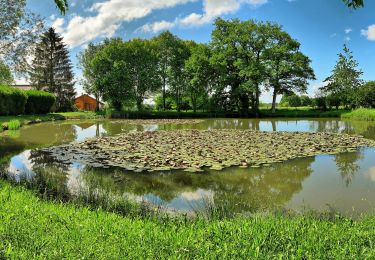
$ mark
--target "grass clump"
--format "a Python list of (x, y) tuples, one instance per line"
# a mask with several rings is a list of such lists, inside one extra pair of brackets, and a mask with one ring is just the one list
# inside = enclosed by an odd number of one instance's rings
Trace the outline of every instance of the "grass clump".
[(223, 259), (254, 258), (271, 259), (275, 258), (320, 259), (332, 258), (341, 259), (370, 259), (375, 257), (375, 228), (375, 218), (369, 217), (356, 221), (345, 218), (337, 218), (329, 219), (322, 217), (307, 216), (257, 215), (237, 217), (230, 219), (191, 219), (182, 216), (172, 217), (125, 217), (99, 209), (93, 210), (86, 207), (40, 200), (31, 192), (21, 187), (14, 187), (0, 180), (0, 258), (43, 259), (79, 258), (100, 259), (117, 259), (152, 258), (213, 259), (218, 258)]
[(354, 120), (371, 121), (375, 121), (375, 109), (370, 109), (360, 108), (362, 109), (357, 109), (351, 112), (346, 113), (342, 115), (342, 118), (347, 119)]
[(8, 124), (8, 130), (19, 130), (21, 126), (21, 122), (18, 120), (11, 120)]

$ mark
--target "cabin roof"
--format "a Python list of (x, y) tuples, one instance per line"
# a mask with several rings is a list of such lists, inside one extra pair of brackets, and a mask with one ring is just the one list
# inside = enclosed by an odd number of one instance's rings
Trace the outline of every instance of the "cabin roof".
[[(79, 99), (83, 97), (88, 97), (93, 100), (95, 101), (97, 100), (93, 97), (87, 94), (83, 94), (75, 98), (75, 100)], [(105, 104), (103, 102), (99, 101), (100, 104)]]

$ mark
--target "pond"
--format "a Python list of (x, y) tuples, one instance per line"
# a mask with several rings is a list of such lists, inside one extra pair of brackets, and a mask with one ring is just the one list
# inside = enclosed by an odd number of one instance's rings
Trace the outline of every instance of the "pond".
[(363, 148), (355, 152), (332, 155), (321, 155), (274, 164), (269, 167), (247, 168), (232, 167), (219, 171), (206, 170), (202, 173), (192, 173), (177, 171), (146, 173), (136, 173), (117, 168), (94, 168), (77, 163), (65, 165), (52, 160), (36, 149), (77, 141), (82, 141), (88, 138), (137, 131), (151, 131), (185, 129), (248, 129), (266, 131), (291, 131), (328, 132), (358, 134), (370, 139), (375, 139), (375, 122), (343, 121), (336, 119), (208, 119), (196, 124), (170, 124), (134, 125), (121, 120), (111, 121), (69, 121), (39, 124), (24, 127), (17, 131), (0, 133), (0, 163), (5, 172), (17, 180), (24, 179), (35, 180), (45, 185), (54, 185), (58, 192), (74, 195), (84, 188), (96, 189), (113, 195), (124, 196), (139, 201), (145, 201), (171, 209), (186, 212), (204, 208), (209, 200), (219, 207), (226, 207), (235, 212), (249, 212), (278, 209), (289, 209), (300, 212), (308, 210), (333, 211), (352, 216), (364, 213), (374, 213), (375, 203), (375, 148)]

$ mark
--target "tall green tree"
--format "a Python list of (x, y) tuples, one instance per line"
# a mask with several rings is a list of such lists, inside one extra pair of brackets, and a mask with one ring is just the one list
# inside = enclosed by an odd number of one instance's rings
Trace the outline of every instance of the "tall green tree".
[[(95, 97), (98, 105), (99, 101), (103, 96), (103, 86), (99, 85), (98, 75), (94, 72), (93, 63), (95, 56), (99, 50), (103, 47), (105, 43), (96, 45), (92, 43), (89, 43), (86, 49), (79, 54), (78, 57), (79, 65), (82, 70), (83, 78), (81, 82), (85, 91), (89, 94), (93, 94)], [(96, 106), (96, 110), (99, 111), (99, 105)]]
[(152, 39), (156, 44), (157, 48), (158, 66), (158, 71), (162, 84), (162, 98), (163, 110), (167, 109), (166, 108), (166, 104), (167, 88), (171, 81), (172, 74), (173, 64), (178, 57), (178, 48), (180, 41), (177, 37), (168, 31), (163, 32), (156, 37)]
[(175, 55), (171, 62), (171, 67), (169, 73), (169, 91), (174, 99), (175, 101), (177, 111), (180, 112), (182, 109), (183, 101), (183, 97), (186, 91), (187, 79), (185, 71), (185, 63), (191, 55), (190, 52), (191, 48), (196, 44), (191, 41), (186, 41), (180, 40), (176, 43), (175, 50)]
[(132, 103), (134, 99), (130, 76), (130, 69), (128, 61), (129, 49), (121, 39), (116, 38), (114, 39), (107, 40), (103, 47), (98, 50), (92, 62), (92, 66), (93, 72), (96, 76), (95, 84), (102, 90), (103, 100), (108, 102), (117, 110), (121, 110), (124, 105), (128, 105)]
[(129, 70), (127, 71), (130, 80), (129, 84), (132, 88), (137, 108), (139, 111), (143, 109), (143, 103), (147, 95), (154, 93), (161, 88), (161, 81), (158, 72), (158, 58), (156, 54), (156, 46), (154, 42), (147, 40), (135, 39), (126, 43), (128, 51), (127, 59), (124, 61), (128, 63)]
[(223, 99), (221, 103), (227, 103), (227, 101), (240, 112), (245, 115), (248, 113), (249, 103), (249, 92), (244, 89), (243, 86), (244, 79), (240, 75), (240, 70), (237, 64), (239, 58), (240, 60), (240, 52), (238, 48), (239, 44), (239, 32), (240, 20), (235, 20), (227, 21), (219, 18), (215, 22), (215, 28), (212, 32), (212, 37), (210, 45), (212, 52), (211, 63), (217, 72), (218, 74), (215, 84), (215, 89), (214, 94), (217, 98), (215, 99), (221, 99), (220, 96), (226, 96), (224, 101)]
[(57, 34), (53, 28), (51, 28), (41, 35), (41, 39), (37, 44), (31, 70), (30, 71), (30, 77), (31, 85), (38, 89), (43, 89), (55, 94), (56, 96), (56, 109), (59, 111), (72, 111), (75, 93), (74, 86), (74, 76), (72, 71), (72, 67), (67, 48), (63, 41), (63, 38)]
[(188, 80), (187, 88), (186, 93), (189, 97), (192, 105), (193, 111), (196, 113), (199, 99), (203, 100), (207, 97), (212, 79), (214, 75), (213, 70), (210, 63), (211, 52), (208, 46), (204, 44), (199, 44), (191, 49), (192, 54), (185, 64), (185, 69)]
[(332, 94), (338, 96), (341, 100), (343, 105), (347, 107), (354, 107), (358, 105), (358, 90), (363, 82), (361, 79), (363, 72), (358, 68), (359, 64), (354, 58), (352, 53), (346, 45), (344, 45), (343, 52), (338, 54), (338, 58), (337, 62), (332, 71), (332, 75), (328, 77), (325, 81), (328, 84), (320, 89), (328, 95)]
[(0, 59), (0, 85), (8, 85), (12, 84), (14, 80), (11, 71), (7, 65), (2, 61)]
[(26, 0), (20, 0), (16, 1), (12, 0), (0, 0), (0, 56), (6, 64), (8, 64), (12, 69), (12, 71), (23, 74), (27, 72), (29, 68), (28, 58), (30, 53), (31, 53), (40, 34), (44, 29), (43, 19), (38, 15), (26, 9)]
[(272, 39), (273, 37), (272, 45), (266, 50), (266, 69), (268, 78), (265, 85), (267, 90), (272, 90), (272, 113), (275, 113), (277, 96), (291, 92), (305, 92), (307, 89), (308, 80), (316, 79), (313, 70), (310, 65), (311, 60), (300, 51), (300, 44), (287, 33), (281, 30), (282, 29), (274, 26), (272, 33)]

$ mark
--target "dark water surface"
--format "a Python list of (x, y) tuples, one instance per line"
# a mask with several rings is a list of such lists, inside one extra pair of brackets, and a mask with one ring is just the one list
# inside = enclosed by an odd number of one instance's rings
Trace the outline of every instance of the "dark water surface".
[(51, 183), (62, 192), (74, 194), (83, 188), (99, 189), (107, 193), (131, 198), (138, 201), (147, 201), (173, 209), (184, 211), (202, 208), (209, 200), (220, 206), (225, 206), (236, 212), (263, 210), (278, 208), (284, 208), (298, 211), (311, 210), (325, 211), (332, 210), (348, 215), (357, 215), (363, 213), (374, 213), (375, 205), (375, 148), (364, 148), (356, 152), (336, 155), (324, 155), (275, 164), (269, 167), (243, 169), (235, 167), (219, 171), (207, 171), (203, 173), (169, 172), (165, 173), (133, 173), (118, 169), (107, 169), (93, 168), (78, 164), (64, 165), (52, 161), (36, 149), (76, 141), (81, 141), (95, 136), (114, 135), (122, 132), (185, 129), (249, 129), (267, 131), (302, 131), (319, 132), (323, 131), (354, 134), (359, 134), (371, 139), (375, 139), (375, 122), (343, 121), (335, 119), (268, 119), (264, 120), (246, 119), (210, 119), (198, 124), (186, 125), (130, 125), (123, 121), (71, 121), (39, 124), (22, 128), (18, 131), (0, 134), (0, 163), (5, 171), (17, 180), (23, 178), (41, 180), (41, 183)]

